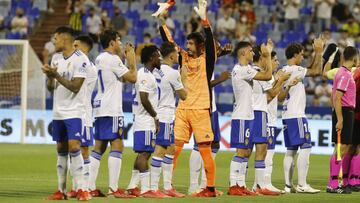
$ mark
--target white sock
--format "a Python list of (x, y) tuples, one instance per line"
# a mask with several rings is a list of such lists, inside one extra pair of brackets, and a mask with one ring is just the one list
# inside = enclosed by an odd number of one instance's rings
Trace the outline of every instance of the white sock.
[(255, 160), (255, 182), (257, 187), (257, 185), (261, 188), (265, 188), (265, 180), (264, 182), (265, 176), (265, 164), (264, 160)]
[(150, 173), (151, 172), (147, 171), (142, 173), (140, 172), (141, 191), (141, 194), (146, 192), (150, 190)]
[(190, 186), (188, 190), (188, 191), (190, 194), (195, 192), (198, 188), (198, 180), (200, 173), (200, 172), (202, 165), (202, 159), (199, 151), (193, 149), (191, 152), (190, 159), (189, 159), (190, 177)]
[(168, 190), (172, 189), (172, 184), (171, 186), (172, 181), (173, 165), (173, 160), (174, 156), (172, 155), (165, 155), (162, 165), (163, 175), (164, 190)]
[(152, 159), (150, 172), (151, 174), (151, 181), (150, 186), (151, 190), (157, 191), (159, 187), (159, 183), (161, 172), (162, 160), (163, 160), (162, 158), (153, 156)]
[(273, 162), (273, 158), (275, 151), (273, 150), (267, 150), (267, 154), (265, 160), (265, 167), (266, 165), (264, 178), (265, 182), (265, 185), (268, 186), (272, 185), (271, 176), (272, 176)]
[(230, 187), (238, 185), (237, 184), (237, 183), (240, 179), (240, 165), (242, 162), (241, 158), (237, 156), (234, 156), (231, 162), (230, 167)]
[(57, 166), (58, 185), (58, 190), (62, 192), (66, 192), (66, 182), (68, 166), (68, 153), (58, 153), (57, 163), (56, 167)]
[(83, 191), (83, 179), (84, 161), (81, 153), (79, 149), (78, 151), (69, 153), (71, 158), (71, 162), (70, 169), (73, 176), (74, 181), (77, 190), (82, 189)]
[(90, 171), (89, 173), (90, 168), (89, 170), (90, 166), (90, 159), (86, 159), (85, 161), (84, 159), (84, 171), (83, 169), (84, 175), (83, 174), (84, 180), (84, 189), (88, 191), (89, 189), (89, 179)]
[(89, 172), (90, 170), (89, 179), (89, 183), (88, 183), (90, 191), (96, 190), (96, 181), (100, 165), (100, 161), (102, 157), (102, 155), (94, 151), (93, 150), (90, 157), (90, 161)]
[(292, 179), (294, 168), (294, 159), (296, 155), (297, 150), (287, 150), (287, 151), (284, 158), (283, 164), (284, 168), (285, 184), (288, 186), (292, 186)]
[(121, 169), (122, 159), (122, 152), (118, 151), (111, 151), (109, 154), (108, 162), (109, 178), (109, 189), (113, 190), (111, 191), (113, 192), (118, 190), (118, 183)]
[[(203, 160), (202, 162), (202, 166), (201, 164), (202, 168), (201, 179), (200, 188), (203, 189), (201, 188), (206, 188), (207, 184), (207, 182), (205, 170)], [(212, 152), (212, 156), (215, 161), (216, 155), (216, 153)]]
[(67, 170), (68, 168), (67, 173), (71, 179), (72, 183), (72, 190), (77, 191), (77, 186), (73, 177), (72, 171), (70, 170), (71, 162), (71, 158), (69, 157), (68, 156), (67, 167), (68, 165)]
[(137, 187), (140, 181), (140, 174), (139, 170), (137, 170), (133, 169), (132, 172), (132, 176), (129, 184), (127, 188), (128, 189), (133, 189)]
[(299, 150), (299, 154), (297, 159), (298, 177), (298, 185), (303, 186), (304, 186), (307, 184), (306, 180), (309, 167), (309, 159), (311, 151), (311, 148), (305, 148)]

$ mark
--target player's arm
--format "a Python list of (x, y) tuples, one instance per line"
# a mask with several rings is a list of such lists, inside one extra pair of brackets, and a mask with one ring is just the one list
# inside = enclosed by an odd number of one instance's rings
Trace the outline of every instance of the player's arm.
[(322, 55), (324, 45), (324, 41), (320, 38), (316, 38), (318, 39), (315, 39), (313, 45), (315, 54), (313, 60), (311, 64), (308, 68), (306, 73), (306, 77), (312, 77), (319, 76), (323, 73), (321, 71), (323, 62)]
[(130, 43), (127, 43), (126, 46), (125, 50), (125, 54), (128, 65), (128, 69), (129, 71), (122, 76), (123, 81), (129, 82), (132, 83), (136, 83), (137, 77), (136, 61), (136, 57), (135, 53), (134, 48)]
[(217, 55), (218, 58), (229, 54), (232, 52), (233, 46), (231, 43), (227, 43), (229, 44), (225, 44), (224, 47), (220, 47), (220, 50)]
[[(327, 79), (331, 79), (332, 78), (328, 78), (328, 72), (331, 71), (332, 64), (338, 51), (338, 46), (335, 51), (331, 54), (327, 62), (324, 67), (322, 74), (323, 77)], [(329, 76), (331, 76), (330, 74)]]
[(210, 84), (211, 88), (212, 88), (231, 78), (231, 72), (227, 71), (225, 71), (221, 73), (220, 77), (219, 77), (215, 79), (210, 81)]
[(278, 96), (278, 102), (282, 103), (285, 99), (289, 93), (289, 92), (291, 88), (292, 87), (296, 85), (300, 80), (299, 78), (297, 78), (293, 79), (292, 81), (290, 81), (288, 85), (283, 87), (283, 91), (280, 91), (279, 95)]
[(272, 88), (267, 91), (267, 102), (269, 103), (279, 94), (282, 89), (284, 84), (289, 78), (291, 74), (289, 73), (285, 73), (285, 72), (280, 70), (277, 74), (277, 79), (274, 84)]
[(261, 81), (267, 81), (271, 80), (272, 76), (271, 57), (271, 52), (273, 48), (273, 43), (270, 38), (267, 43), (267, 45), (263, 44), (261, 46), (261, 51), (262, 57), (266, 58), (264, 59), (261, 65), (264, 70), (265, 71), (259, 71), (255, 76), (253, 79)]
[(140, 98), (141, 102), (145, 109), (150, 115), (151, 116), (155, 118), (157, 115), (157, 114), (152, 105), (150, 101), (149, 100), (149, 93), (145, 92), (141, 92), (140, 90)]
[(43, 72), (49, 77), (47, 78), (53, 78), (52, 80), (48, 80), (48, 89), (49, 89), (53, 90), (55, 87), (55, 82), (51, 81), (55, 79), (62, 85), (66, 88), (74, 93), (78, 93), (85, 79), (86, 75), (86, 67), (82, 67), (79, 69), (84, 72), (81, 77), (76, 77), (76, 73), (75, 76), (70, 80), (69, 80), (63, 77), (57, 72), (57, 68), (50, 67), (49, 65), (45, 65), (43, 68)]
[(335, 97), (335, 102), (334, 106), (337, 119), (336, 128), (336, 130), (341, 131), (343, 126), (343, 121), (342, 110), (342, 106), (341, 101), (342, 97), (344, 94), (344, 92), (340, 90), (336, 90)]
[(187, 72), (186, 73), (186, 68), (182, 68), (180, 73), (178, 72), (177, 71), (170, 75), (170, 83), (172, 87), (181, 100), (185, 100), (187, 97), (187, 92), (186, 88), (187, 80), (186, 76)]
[(52, 92), (55, 88), (55, 82), (54, 78), (48, 78), (46, 83), (48, 91)]

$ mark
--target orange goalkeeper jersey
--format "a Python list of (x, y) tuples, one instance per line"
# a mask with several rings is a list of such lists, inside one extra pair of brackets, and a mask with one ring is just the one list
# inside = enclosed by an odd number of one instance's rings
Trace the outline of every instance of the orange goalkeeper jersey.
[[(199, 57), (195, 58), (189, 55), (186, 51), (182, 49), (177, 45), (180, 49), (181, 59), (180, 64), (183, 66), (180, 68), (187, 68), (187, 98), (184, 100), (180, 100), (177, 108), (182, 109), (210, 109), (211, 107), (212, 92), (211, 90), (210, 81), (213, 74), (216, 57), (214, 41), (212, 32), (210, 27), (205, 27), (204, 29), (206, 37), (205, 42), (205, 52), (200, 55)], [(165, 25), (160, 27), (160, 32), (164, 41), (174, 42), (169, 30)]]

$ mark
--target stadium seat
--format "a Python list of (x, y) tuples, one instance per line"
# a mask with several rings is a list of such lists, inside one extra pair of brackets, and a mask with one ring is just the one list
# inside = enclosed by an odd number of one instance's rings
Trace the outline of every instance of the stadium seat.
[(301, 37), (299, 32), (289, 31), (285, 32), (283, 34), (283, 40), (286, 42), (297, 42), (301, 41)]
[(311, 15), (312, 13), (312, 7), (308, 6), (308, 7), (305, 6), (300, 9), (300, 14), (305, 15)]
[(265, 43), (267, 40), (267, 34), (266, 32), (256, 31), (254, 34), (254, 35), (256, 38), (256, 43), (258, 44)]

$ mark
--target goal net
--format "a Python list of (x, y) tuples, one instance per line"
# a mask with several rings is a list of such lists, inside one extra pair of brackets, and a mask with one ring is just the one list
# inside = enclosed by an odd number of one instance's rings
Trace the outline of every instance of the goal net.
[(33, 113), (32, 111), (37, 112), (41, 111), (44, 112), (46, 100), (45, 77), (41, 70), (42, 64), (27, 40), (7, 40), (1, 39), (0, 42), (0, 142), (19, 142), (24, 143), (28, 124), (27, 120)]

